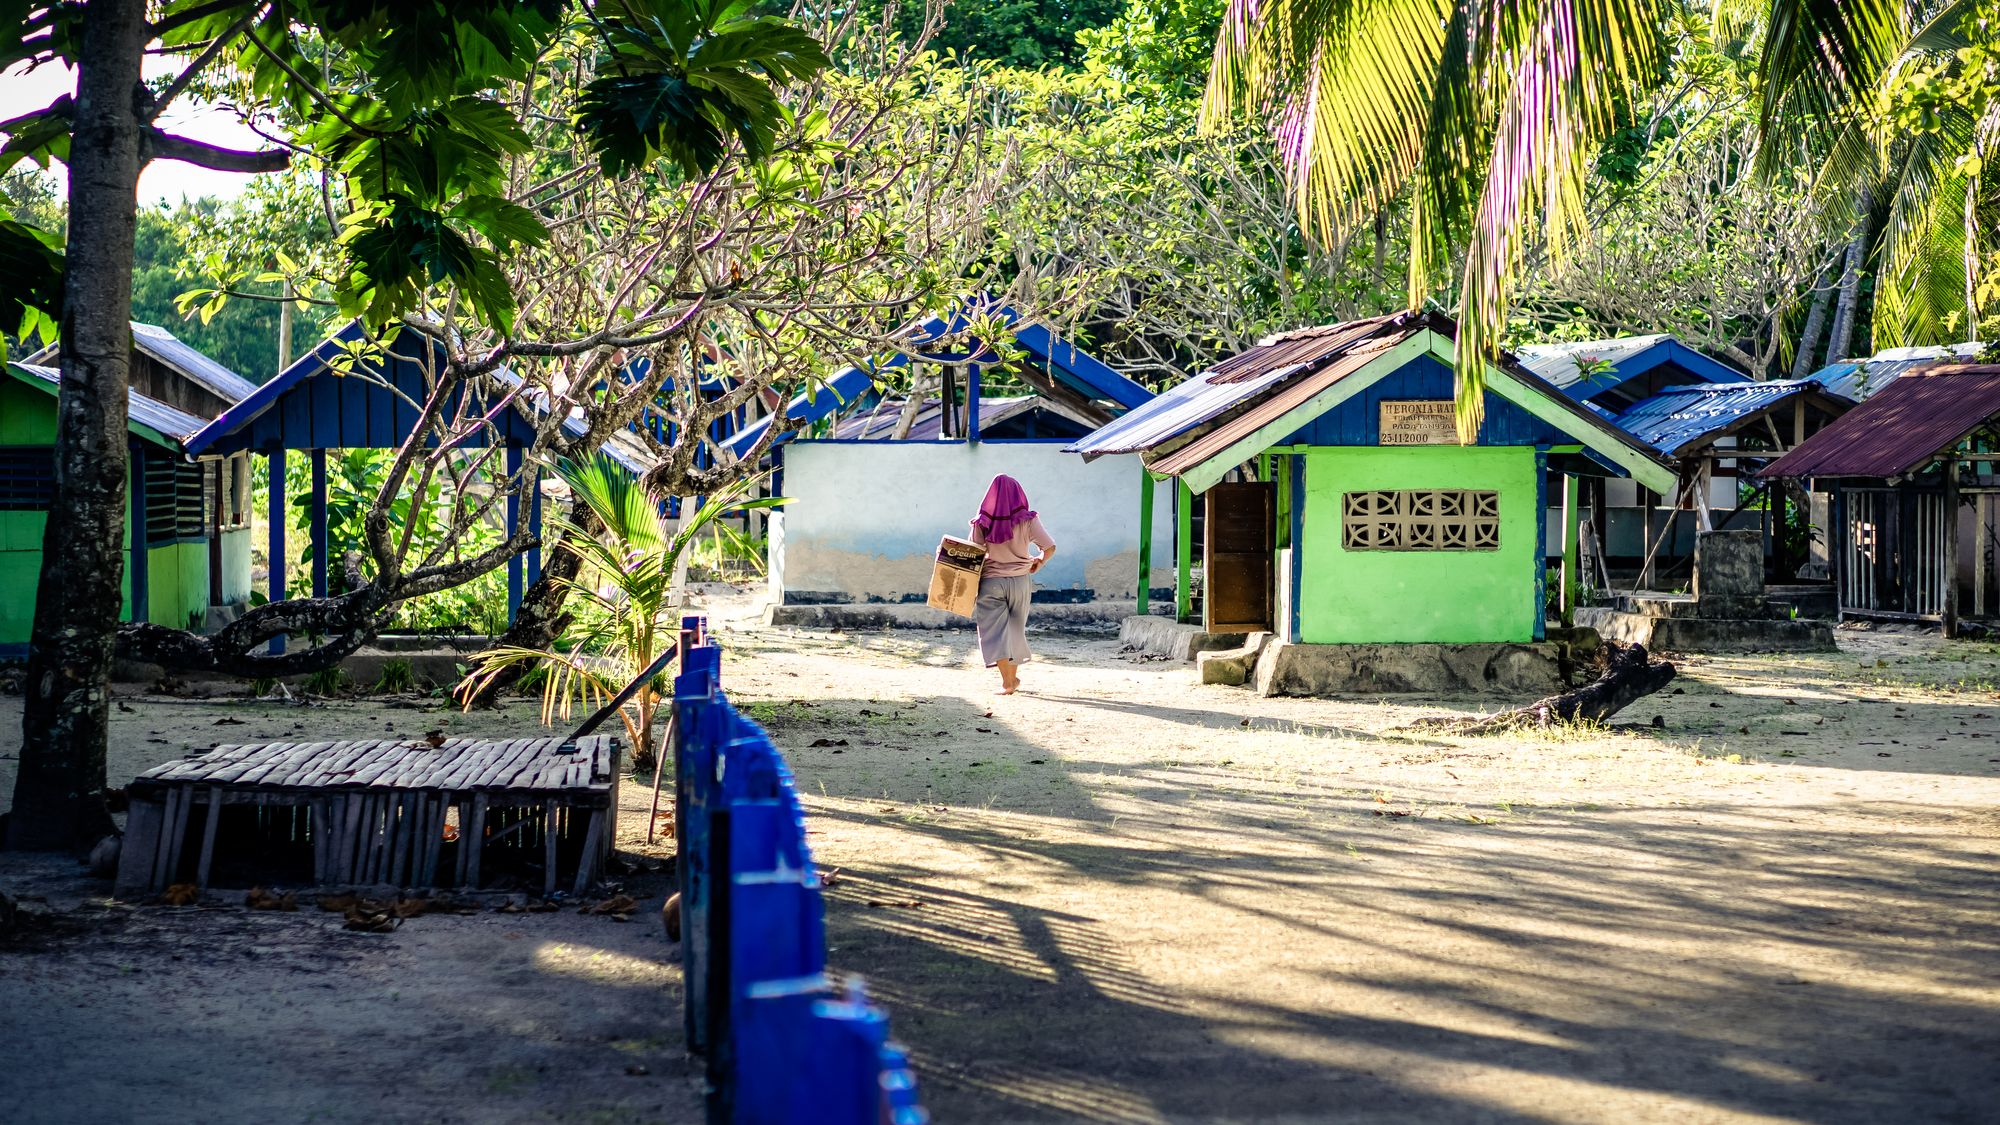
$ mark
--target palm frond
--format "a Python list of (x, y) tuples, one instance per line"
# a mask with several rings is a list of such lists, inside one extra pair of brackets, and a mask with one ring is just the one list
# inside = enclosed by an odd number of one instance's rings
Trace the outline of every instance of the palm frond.
[(1665, 0), (1232, 0), (1223, 22), (1203, 113), (1209, 129), (1246, 110), (1270, 121), (1301, 224), (1310, 237), (1331, 244), (1402, 196), (1411, 207), (1410, 307), (1419, 307), (1436, 280), (1436, 264), (1457, 237), (1471, 240), (1461, 291), (1460, 433), (1469, 442), (1479, 425), (1483, 363), (1497, 356), (1499, 330), (1528, 245), (1538, 241), (1559, 258), (1582, 228), (1584, 186), (1597, 144), (1617, 126), (1617, 116), (1661, 80)]
[(1586, 231), (1585, 191), (1598, 145), (1618, 127), (1618, 112), (1660, 81), (1663, 56), (1659, 9), (1644, 0), (1547, 0), (1539, 5), (1508, 6), (1495, 24), (1511, 65), (1496, 74), (1503, 95), (1490, 158), (1469, 237), (1460, 298), (1456, 419), (1461, 442), (1473, 442), (1483, 417), (1484, 370), (1499, 354), (1499, 338), (1531, 239), (1536, 237), (1552, 263), (1559, 265)]
[(1805, 142), (1815, 149), (1826, 143), (1835, 130), (1863, 115), (1865, 101), (1908, 42), (1907, 4), (1902, 0), (1771, 0), (1760, 66), (1760, 168), (1770, 174)]
[(1982, 0), (1953, 0), (1930, 15), (1911, 36), (1904, 53), (1956, 51), (1972, 45), (1972, 38), (1966, 34), (1967, 21), (1973, 18), (1982, 4)]
[(1968, 306), (1969, 275), (1968, 240), (1971, 236), (1967, 207), (1976, 183), (1966, 156), (1972, 152), (1979, 124), (1965, 107), (1951, 107), (1941, 114), (1937, 129), (1916, 135), (1900, 153), (1901, 168), (1882, 236), (1873, 323), (1877, 346), (1896, 346), (1949, 341), (1966, 331), (1975, 312)]
[(1396, 196), (1423, 159), (1426, 123), (1430, 121), (1453, 5), (1445, 0), (1231, 0), (1219, 35), (1203, 109), (1203, 127), (1213, 131), (1248, 113), (1271, 123), (1302, 224), (1312, 237), (1331, 243), (1349, 226), (1374, 216)]

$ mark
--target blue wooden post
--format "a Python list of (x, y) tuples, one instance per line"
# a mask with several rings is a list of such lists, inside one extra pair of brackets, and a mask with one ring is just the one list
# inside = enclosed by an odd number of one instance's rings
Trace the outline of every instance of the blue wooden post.
[[(286, 519), (285, 486), (285, 470), (286, 452), (281, 448), (271, 450), (268, 456), (269, 468), (268, 523), (268, 564), (269, 601), (279, 601), (285, 597), (286, 561), (285, 523)], [(285, 652), (285, 639), (282, 635), (269, 640), (269, 652), (274, 655)]]
[[(522, 450), (518, 444), (510, 442), (505, 449), (505, 462), (509, 490), (506, 501), (506, 521), (505, 534), (510, 540), (518, 533), (520, 514), (520, 492), (516, 485), (522, 462)], [(508, 558), (508, 624), (512, 624), (517, 618), (523, 596), (523, 561), (518, 553)]]
[(130, 492), (130, 544), (131, 622), (149, 621), (149, 545), (147, 539), (147, 523), (145, 455), (145, 447), (136, 441), (128, 441)]
[(327, 502), (327, 461), (325, 449), (312, 449), (311, 453), (312, 489), (311, 533), (313, 556), (313, 596), (320, 599), (329, 595), (328, 568), (330, 550)]
[[(542, 501), (539, 465), (533, 473), (530, 489), (529, 525), (531, 533), (539, 540), (543, 532), (542, 515)], [(540, 581), (542, 568), (542, 548), (539, 543), (529, 551), (527, 562), (527, 583), (532, 586)]]

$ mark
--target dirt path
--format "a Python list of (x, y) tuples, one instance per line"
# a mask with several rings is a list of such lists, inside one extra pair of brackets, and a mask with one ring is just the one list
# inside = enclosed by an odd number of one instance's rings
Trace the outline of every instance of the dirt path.
[[(1846, 632), (1838, 656), (1690, 660), (1678, 687), (1629, 713), (1638, 729), (1470, 741), (1393, 734), (1408, 719), (1479, 704), (1276, 700), (1194, 683), (1190, 669), (1122, 656), (1110, 638), (1038, 636), (1029, 695), (996, 700), (964, 634), (764, 632), (723, 622), (726, 688), (790, 756), (809, 804), (817, 856), (834, 877), (828, 930), (837, 968), (865, 974), (915, 1056), (938, 1121), (1993, 1121), (2000, 1089), (2000, 647)], [(53, 952), (0, 955), (0, 1119), (42, 1121), (268, 1120), (695, 1121), (695, 1087), (678, 1040), (678, 974), (655, 928), (564, 914), (418, 919), (393, 936), (346, 935), (325, 915), (89, 907), (111, 912)], [(116, 777), (206, 743), (384, 728), (422, 734), (448, 715), (429, 704), (342, 703), (318, 708), (128, 697), (112, 752)], [(0, 885), (90, 889), (72, 874), (0, 855)], [(0, 808), (10, 787), (19, 700), (0, 698)], [(534, 719), (518, 702), (501, 714), (451, 718), (453, 733), (513, 730)], [(626, 815), (623, 848), (642, 851), (643, 815)]]
[(1857, 633), (1838, 657), (1691, 660), (1676, 694), (1644, 702), (1631, 717), (1663, 727), (1557, 739), (1438, 740), (1384, 734), (1435, 704), (1273, 700), (1195, 683), (1189, 669), (1120, 657), (1113, 641), (1040, 637), (1028, 696), (995, 700), (964, 636), (735, 636), (724, 682), (778, 736), (809, 798), (821, 865), (838, 869), (831, 932), (839, 965), (868, 975), (918, 1058), (939, 1121), (1993, 1121), (2000, 1097), (2000, 704), (1996, 648)]

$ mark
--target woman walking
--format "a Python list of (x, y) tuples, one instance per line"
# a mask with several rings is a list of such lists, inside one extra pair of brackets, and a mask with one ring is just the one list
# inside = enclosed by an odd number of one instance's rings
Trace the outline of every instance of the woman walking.
[(990, 484), (977, 517), (971, 521), (971, 540), (987, 548), (974, 612), (981, 652), (987, 666), (999, 668), (1002, 695), (1012, 695), (1019, 687), (1019, 665), (1031, 658), (1024, 631), (1033, 589), (1031, 577), (1054, 555), (1056, 546), (1029, 505), (1024, 489), (1012, 476), (997, 475)]

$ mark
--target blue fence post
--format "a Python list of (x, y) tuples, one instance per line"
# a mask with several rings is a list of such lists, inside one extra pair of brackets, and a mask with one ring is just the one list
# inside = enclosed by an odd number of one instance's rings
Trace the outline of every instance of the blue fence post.
[(927, 1125), (907, 1055), (888, 1040), (887, 1015), (866, 1000), (857, 980), (838, 993), (826, 978), (825, 899), (806, 837), (804, 812), (790, 768), (764, 731), (736, 711), (719, 685), (720, 652), (706, 639), (701, 618), (683, 620), (683, 669), (675, 681), (676, 826), (680, 844), (676, 869), (681, 889), (686, 1031), (691, 1050), (706, 1055), (708, 1121), (724, 1125)]
[(710, 841), (707, 820), (711, 806), (720, 709), (716, 704), (719, 653), (707, 647), (685, 648), (684, 671), (675, 679), (675, 744), (677, 835), (676, 873), (681, 896), (683, 969), (687, 1000), (685, 1033), (691, 1050), (704, 1054), (709, 1048), (708, 998), (705, 987), (707, 969)]

